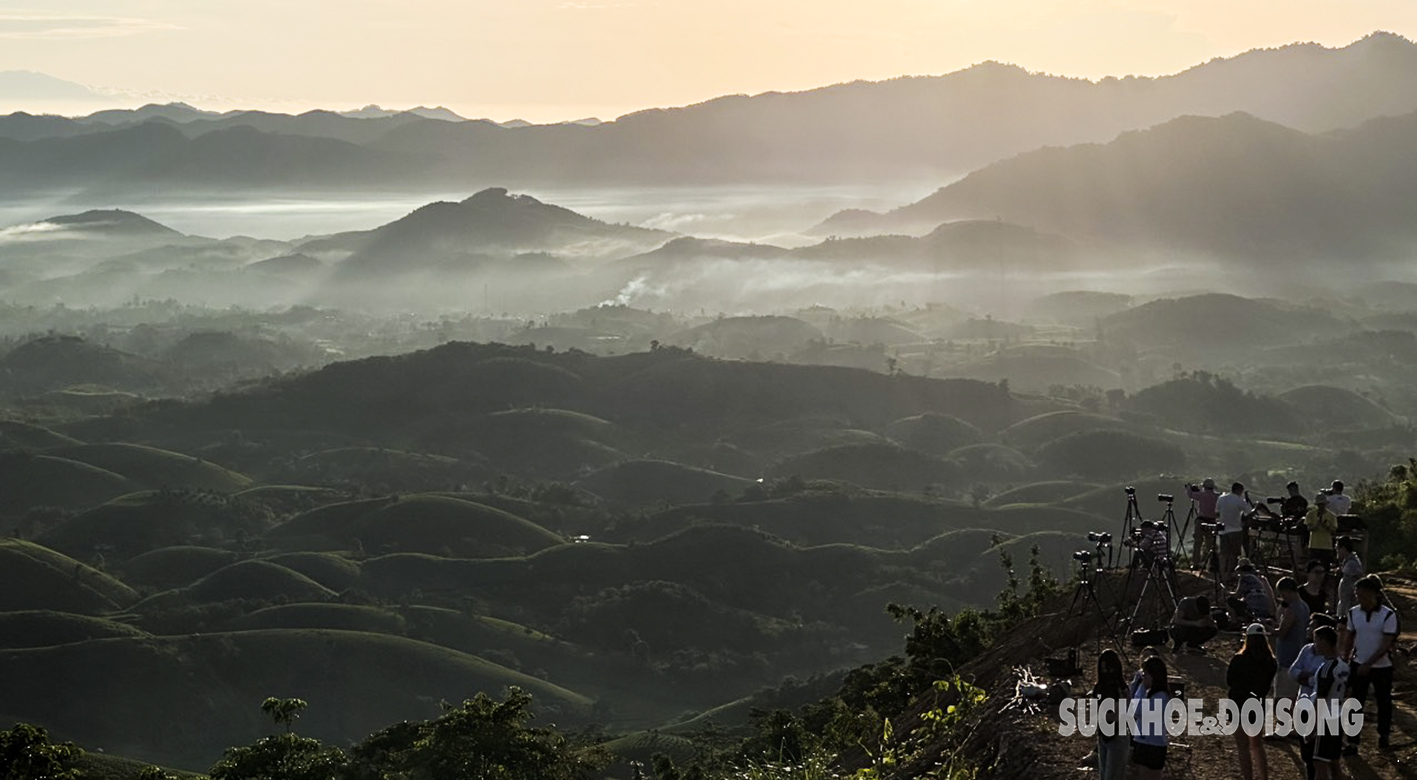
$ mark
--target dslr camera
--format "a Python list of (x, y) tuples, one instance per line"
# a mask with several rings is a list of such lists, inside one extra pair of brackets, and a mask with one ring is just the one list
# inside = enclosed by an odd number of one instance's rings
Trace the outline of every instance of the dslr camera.
[(1088, 539), (1089, 541), (1099, 545), (1106, 545), (1111, 543), (1112, 539), (1111, 533), (1107, 532), (1088, 532)]
[(1174, 494), (1158, 494), (1156, 497), (1158, 502), (1163, 502), (1170, 503), (1174, 502)]
[(1134, 497), (1136, 493), (1136, 487), (1129, 486), (1124, 488), (1125, 493), (1130, 497)]
[(1283, 504), (1287, 499), (1283, 497), (1267, 497), (1264, 501), (1268, 504), (1274, 504), (1276, 505)]
[(1085, 563), (1090, 562), (1093, 554), (1092, 551), (1086, 550), (1077, 550), (1072, 555), (1073, 559)]

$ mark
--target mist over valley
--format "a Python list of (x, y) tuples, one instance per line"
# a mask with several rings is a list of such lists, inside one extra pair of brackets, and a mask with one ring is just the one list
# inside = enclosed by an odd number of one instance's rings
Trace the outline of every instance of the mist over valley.
[[(1246, 483), (1260, 504), (1294, 479), (1307, 494), (1343, 479), (1367, 522), (1364, 561), (1402, 585), (1417, 559), (1417, 528), (1408, 499), (1417, 441), (1417, 44), (1377, 32), (1340, 49), (1304, 44), (1252, 51), (1159, 78), (1066, 79), (990, 62), (949, 74), (718, 99), (599, 121), (536, 124), (466, 119), (445, 109), (217, 113), (175, 103), (71, 117), (20, 112), (0, 117), (0, 528), (0, 724), (31, 722), (90, 751), (88, 772), (134, 778), (146, 763), (237, 779), (236, 761), (269, 749), (325, 767), (317, 777), (445, 777), (457, 727), (504, 736), (555, 777), (661, 777), (717, 777), (768, 761), (789, 735), (846, 771), (887, 765), (859, 751), (889, 724), (938, 720), (953, 738), (1001, 757), (1023, 732), (1002, 707), (1015, 685), (999, 671), (1096, 640), (1097, 628), (1063, 612), (1089, 532), (1121, 533), (1126, 492), (1166, 496), (1206, 477)], [(979, 686), (977, 734), (926, 708)], [(982, 777), (1069, 777), (1077, 744), (1032, 776), (1038, 757)], [(928, 776), (946, 749), (912, 741), (913, 758), (887, 777)], [(1202, 570), (1181, 582), (1197, 593), (1211, 585)]]

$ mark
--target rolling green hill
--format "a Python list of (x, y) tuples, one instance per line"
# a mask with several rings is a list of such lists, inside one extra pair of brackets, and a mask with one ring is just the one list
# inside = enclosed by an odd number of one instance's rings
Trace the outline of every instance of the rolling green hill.
[[(46, 727), (86, 744), (190, 769), (210, 768), (227, 746), (250, 741), (270, 732), (270, 724), (257, 706), (268, 695), (300, 697), (312, 703), (300, 721), (300, 733), (344, 745), (398, 720), (435, 717), (439, 701), (459, 701), (483, 690), (493, 694), (515, 684), (535, 695), (539, 711), (572, 723), (591, 703), (581, 695), (466, 654), (403, 638), (345, 631), (264, 630), (178, 637), (105, 639), (47, 648), (0, 651), (0, 684), (13, 706), (11, 715)], [(62, 678), (69, 684), (56, 688), (53, 681)]]
[(629, 503), (646, 503), (665, 502), (676, 504), (703, 501), (719, 491), (735, 495), (754, 482), (747, 479), (661, 460), (631, 460), (596, 471), (576, 483), (578, 487), (608, 500)]
[(65, 458), (21, 452), (0, 453), (0, 513), (17, 515), (35, 507), (54, 507), (72, 510), (87, 509), (138, 489), (138, 485), (125, 477), (98, 467)]
[(145, 632), (126, 624), (91, 616), (44, 610), (20, 610), (0, 612), (0, 649), (14, 649), (52, 646), (105, 638), (127, 637), (134, 638), (148, 636)]
[(42, 543), (74, 555), (85, 555), (98, 551), (116, 558), (130, 558), (159, 548), (186, 545), (217, 546), (226, 541), (257, 537), (275, 522), (264, 507), (215, 493), (181, 490), (156, 490), (128, 494), (64, 521), (40, 536)]
[(323, 544), (325, 550), (348, 549), (356, 539), (369, 552), (415, 552), (462, 557), (491, 557), (532, 552), (562, 543), (561, 537), (512, 514), (467, 500), (424, 494), (391, 499), (380, 499), (331, 505), (298, 516), (271, 530), (270, 540), (295, 547), (299, 545)]
[(162, 590), (184, 587), (236, 561), (238, 555), (232, 551), (209, 547), (187, 546), (176, 546), (159, 548), (143, 553), (123, 562), (119, 568), (124, 581), (134, 586)]
[(27, 541), (6, 538), (0, 540), (0, 611), (31, 610), (49, 610), (87, 615), (97, 615), (116, 611), (137, 601), (138, 594), (126, 585), (104, 573), (57, 552)]
[(251, 481), (246, 477), (199, 458), (135, 444), (114, 443), (110, 444), (88, 444), (51, 450), (53, 455), (90, 464), (119, 474), (140, 485), (154, 490), (163, 487), (201, 489), (219, 491), (236, 491), (249, 486)]

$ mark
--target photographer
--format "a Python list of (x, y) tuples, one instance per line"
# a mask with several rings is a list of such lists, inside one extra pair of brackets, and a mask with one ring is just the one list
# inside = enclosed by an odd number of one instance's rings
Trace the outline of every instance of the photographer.
[(1336, 515), (1344, 515), (1351, 513), (1351, 497), (1344, 493), (1345, 486), (1343, 482), (1338, 480), (1334, 480), (1330, 488), (1326, 491), (1328, 499), (1329, 509)]
[(1310, 559), (1323, 562), (1326, 566), (1334, 560), (1333, 534), (1338, 530), (1337, 516), (1328, 509), (1329, 497), (1320, 492), (1315, 498), (1314, 506), (1305, 514), (1304, 525), (1309, 531), (1308, 551)]
[(1243, 483), (1234, 482), (1229, 493), (1222, 494), (1217, 500), (1216, 507), (1218, 521), (1221, 525), (1218, 534), (1218, 542), (1221, 572), (1232, 570), (1241, 556), (1247, 521), (1255, 513), (1255, 507), (1247, 496)]
[(1203, 567), (1201, 556), (1202, 551), (1207, 549), (1206, 541), (1208, 534), (1207, 527), (1213, 528), (1217, 518), (1217, 504), (1220, 494), (1216, 492), (1214, 479), (1206, 477), (1199, 488), (1193, 484), (1186, 485), (1188, 499), (1194, 502), (1196, 507), (1196, 524), (1193, 532), (1192, 569)]
[(1291, 481), (1285, 486), (1288, 493), (1281, 504), (1281, 516), (1287, 518), (1304, 518), (1309, 508), (1309, 502), (1301, 492), (1297, 481)]
[(1132, 547), (1139, 553), (1133, 560), (1133, 567), (1138, 563), (1147, 568), (1159, 564), (1168, 564), (1170, 559), (1169, 541), (1163, 524), (1159, 521), (1143, 521), (1138, 532), (1133, 538), (1125, 540), (1124, 544)]
[(1209, 599), (1204, 595), (1183, 597), (1178, 603), (1169, 628), (1169, 633), (1173, 640), (1175, 650), (1180, 650), (1184, 644), (1192, 652), (1205, 652), (1203, 645), (1217, 635), (1218, 628), (1210, 612)]

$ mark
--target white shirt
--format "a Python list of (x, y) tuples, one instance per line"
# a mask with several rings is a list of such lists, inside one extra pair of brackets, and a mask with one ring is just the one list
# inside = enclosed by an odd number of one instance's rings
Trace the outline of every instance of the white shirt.
[(1223, 525), (1222, 534), (1238, 533), (1243, 530), (1242, 515), (1251, 509), (1250, 505), (1243, 495), (1228, 492), (1221, 495), (1216, 504), (1218, 519)]
[[(1378, 650), (1385, 636), (1396, 636), (1398, 632), (1398, 620), (1396, 612), (1390, 608), (1380, 604), (1372, 613), (1366, 613), (1360, 605), (1352, 607), (1349, 611), (1346, 622), (1346, 629), (1354, 634), (1354, 664), (1359, 665), (1369, 662), (1371, 658)], [(1372, 668), (1387, 668), (1393, 665), (1390, 651), (1380, 659), (1372, 663)]]
[(1339, 493), (1328, 497), (1327, 506), (1328, 510), (1335, 515), (1341, 515), (1350, 513), (1352, 499), (1348, 495)]

